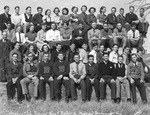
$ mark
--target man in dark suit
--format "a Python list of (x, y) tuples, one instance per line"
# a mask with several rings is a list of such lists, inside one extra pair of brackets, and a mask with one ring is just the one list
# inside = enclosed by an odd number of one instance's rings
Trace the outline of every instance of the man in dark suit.
[(5, 82), (6, 80), (6, 66), (8, 65), (9, 61), (9, 53), (12, 49), (11, 45), (12, 47), (11, 43), (7, 38), (7, 32), (5, 31), (3, 31), (2, 38), (0, 41), (0, 73), (1, 73), (0, 77), (0, 81), (1, 81)]
[(117, 24), (117, 18), (115, 14), (116, 12), (116, 8), (114, 7), (111, 8), (111, 13), (107, 15), (107, 22), (109, 26), (109, 28), (113, 30), (116, 26)]
[(9, 13), (9, 6), (5, 6), (4, 8), (5, 12), (4, 13), (0, 15), (0, 21), (1, 29), (3, 30), (7, 28), (7, 23), (10, 22), (11, 22), (11, 15)]
[(83, 23), (84, 22), (80, 21), (78, 23), (78, 29), (75, 29), (72, 33), (72, 42), (74, 42), (76, 46), (76, 48), (81, 48), (84, 41), (85, 42), (87, 43), (87, 36), (86, 38), (87, 34), (87, 30), (83, 27)]
[(38, 32), (41, 28), (42, 23), (42, 19), (43, 15), (42, 14), (43, 8), (41, 7), (37, 7), (37, 9), (38, 13), (34, 15), (32, 21), (35, 27), (35, 32)]

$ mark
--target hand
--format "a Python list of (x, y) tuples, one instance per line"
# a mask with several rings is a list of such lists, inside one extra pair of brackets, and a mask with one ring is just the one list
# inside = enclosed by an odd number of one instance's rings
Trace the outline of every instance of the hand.
[(33, 76), (34, 75), (28, 75), (28, 77), (30, 80)]
[(63, 76), (64, 75), (59, 75), (57, 78), (57, 80), (61, 80)]
[(131, 77), (130, 82), (132, 84), (135, 82)]
[(40, 80), (44, 80), (44, 79), (41, 75)]
[(70, 79), (67, 77), (63, 77), (63, 78), (65, 81)]
[(140, 83), (144, 83), (144, 80), (142, 79), (141, 78)]
[(91, 84), (94, 84), (94, 78), (89, 80), (91, 81)]
[(79, 79), (78, 78), (77, 83), (80, 83), (81, 79)]
[(33, 77), (31, 78), (33, 79), (37, 79), (37, 77), (35, 76)]
[(117, 78), (120, 82), (122, 79), (121, 77), (117, 77)]
[(78, 83), (77, 79), (75, 78), (73, 79), (75, 83)]
[(101, 77), (100, 82), (104, 82), (106, 81), (102, 78)]
[(144, 69), (145, 73), (148, 73), (148, 67), (145, 67)]
[(49, 81), (53, 81), (53, 77), (51, 76), (49, 79)]
[(112, 78), (111, 83), (114, 83), (116, 81), (113, 79)]

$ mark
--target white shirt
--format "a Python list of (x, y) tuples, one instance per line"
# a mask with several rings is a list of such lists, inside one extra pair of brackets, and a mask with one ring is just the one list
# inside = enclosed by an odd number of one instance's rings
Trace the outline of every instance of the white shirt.
[(60, 23), (60, 16), (58, 16), (55, 14), (54, 13), (51, 17), (51, 21), (56, 23)]
[(112, 51), (109, 55), (109, 61), (111, 61), (113, 63), (118, 63), (118, 54), (114, 51)]
[(127, 34), (129, 40), (130, 39), (139, 39), (140, 38), (140, 34), (138, 30), (135, 30), (135, 38), (133, 38), (133, 31), (131, 30), (129, 30)]
[[(25, 43), (26, 41), (25, 34), (24, 33), (20, 33), (21, 40), (22, 43)], [(16, 34), (16, 41), (19, 42), (19, 33), (17, 31)]]
[(25, 15), (28, 17), (29, 20), (29, 15), (26, 13), (25, 13), (23, 14), (22, 15), (22, 24), (26, 24), (27, 23), (25, 19)]
[(20, 15), (13, 14), (11, 17), (11, 21), (14, 25), (21, 24), (22, 20), (22, 16), (19, 14)]
[(52, 30), (48, 30), (46, 34), (46, 40), (49, 41), (61, 41), (60, 32), (61, 31), (55, 30), (55, 31), (51, 29)]
[(89, 55), (93, 55), (94, 57), (94, 63), (97, 63), (97, 52), (93, 49), (89, 54)]

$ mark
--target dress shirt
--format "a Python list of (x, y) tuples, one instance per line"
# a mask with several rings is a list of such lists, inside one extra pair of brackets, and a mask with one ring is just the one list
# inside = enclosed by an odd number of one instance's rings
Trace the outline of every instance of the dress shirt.
[(84, 63), (88, 63), (88, 52), (86, 50), (82, 49), (79, 50), (80, 60)]
[(18, 25), (21, 24), (22, 20), (22, 18), (20, 14), (13, 14), (11, 17), (11, 21), (14, 25)]
[(56, 23), (60, 23), (60, 16), (55, 14), (53, 16), (52, 14), (51, 21)]
[(118, 63), (118, 54), (114, 51), (112, 51), (109, 55), (109, 61), (111, 61), (113, 63)]
[(56, 30), (52, 30), (52, 29), (48, 31), (47, 30), (46, 36), (46, 40), (49, 41), (60, 41), (61, 40), (60, 35), (60, 31)]

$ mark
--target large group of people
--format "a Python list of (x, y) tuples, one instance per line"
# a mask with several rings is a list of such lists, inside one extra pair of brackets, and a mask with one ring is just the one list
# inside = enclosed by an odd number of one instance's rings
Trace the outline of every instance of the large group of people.
[[(60, 16), (60, 9), (56, 7), (51, 15), (51, 10), (47, 8), (43, 17), (43, 7), (37, 7), (37, 14), (32, 15), (30, 6), (26, 7), (24, 15), (19, 13), (21, 7), (17, 6), (14, 9), (16, 14), (10, 15), (9, 12), (9, 6), (4, 7), (4, 13), (0, 15), (0, 28), (1, 32), (0, 47), (0, 82), (7, 82), (6, 88), (7, 88), (8, 101), (14, 99), (17, 88), (17, 99), (19, 103), (23, 100), (30, 101), (30, 99), (37, 100), (35, 99), (46, 100), (46, 84), (48, 84), (50, 88), (50, 99), (54, 101), (60, 101), (62, 98), (62, 85), (64, 86), (65, 92), (65, 99), (67, 103), (71, 100), (74, 101), (78, 99), (77, 89), (81, 90), (81, 97), (83, 102), (91, 100), (92, 92), (92, 87), (94, 87), (97, 102), (107, 100), (106, 86), (108, 85), (111, 90), (111, 101), (120, 103), (121, 99), (121, 84), (125, 87), (126, 91), (127, 101), (130, 102), (137, 103), (136, 94), (136, 86), (138, 89), (143, 103), (147, 103), (146, 89), (144, 83), (146, 82), (150, 82), (150, 71), (148, 66), (144, 62), (141, 55), (144, 53), (143, 42), (143, 38), (146, 36), (149, 25), (147, 21), (144, 8), (141, 7), (139, 17), (134, 12), (134, 6), (129, 6), (129, 12), (124, 16), (124, 9), (120, 8), (120, 14), (116, 16), (116, 8), (112, 6), (110, 14), (106, 15), (106, 6), (101, 6), (99, 15), (95, 16), (96, 8), (93, 7), (89, 8), (89, 14), (86, 14), (87, 6), (83, 5), (81, 8), (82, 13), (78, 14), (78, 7), (74, 6), (71, 9), (72, 13), (70, 13), (68, 8), (62, 8), (62, 13)], [(33, 95), (31, 95), (28, 87), (31, 82), (33, 85)], [(136, 49), (136, 53), (131, 53), (132, 49)], [(121, 48), (120, 52), (117, 51)]]

